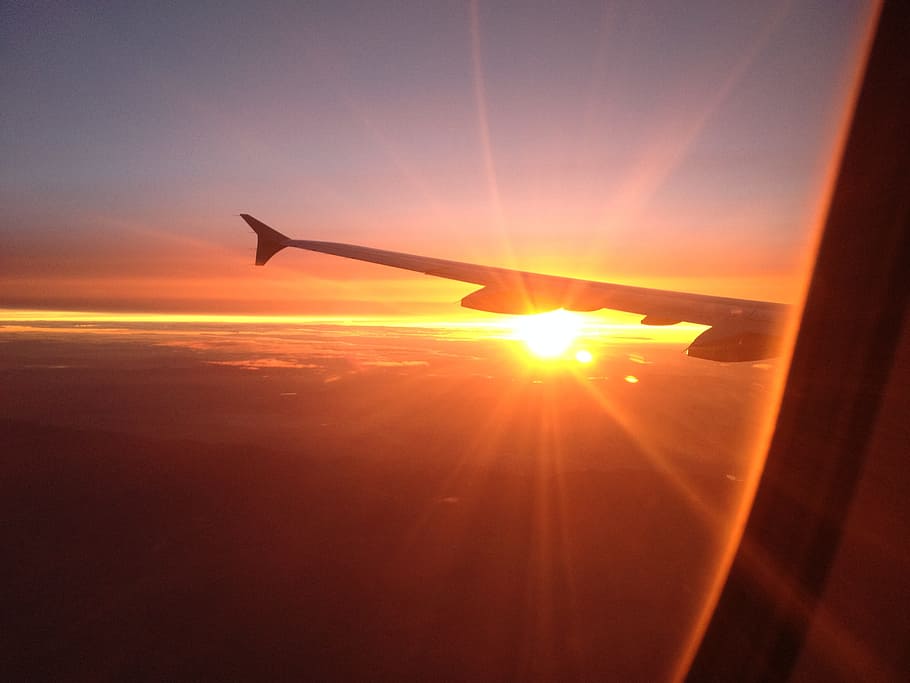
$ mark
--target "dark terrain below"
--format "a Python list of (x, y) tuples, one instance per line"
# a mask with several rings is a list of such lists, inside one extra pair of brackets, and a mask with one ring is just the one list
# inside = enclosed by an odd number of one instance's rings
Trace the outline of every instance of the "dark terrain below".
[(276, 332), (136, 330), (122, 332), (41, 330), (4, 336), (0, 370), (0, 521), (3, 679), (8, 680), (593, 680), (666, 679), (688, 635), (742, 487), (746, 448), (756, 429), (766, 371), (686, 360), (677, 349), (603, 347), (585, 377), (563, 371), (521, 370), (501, 342), (463, 342), (364, 331), (278, 338)]
[[(470, 485), (435, 467), (380, 466), (376, 461), (345, 457), (332, 461), (251, 448), (141, 438), (2, 421), (2, 546), (7, 549), (2, 578), (8, 672), (36, 679), (250, 679), (283, 677), (327, 680), (635, 677), (650, 679), (666, 674), (701, 578), (693, 573), (693, 558), (709, 552), (712, 539), (679, 496), (652, 471), (628, 469), (525, 476), (494, 469), (471, 471)], [(730, 482), (717, 476), (692, 480), (722, 501), (730, 497)]]

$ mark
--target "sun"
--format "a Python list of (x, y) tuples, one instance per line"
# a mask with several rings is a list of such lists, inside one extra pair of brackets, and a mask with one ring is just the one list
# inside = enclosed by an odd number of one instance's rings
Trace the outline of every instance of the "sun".
[(583, 325), (583, 317), (578, 314), (560, 309), (550, 312), (533, 315), (517, 317), (512, 321), (516, 338), (524, 342), (527, 347), (535, 356), (545, 359), (558, 358), (567, 352), (581, 333)]

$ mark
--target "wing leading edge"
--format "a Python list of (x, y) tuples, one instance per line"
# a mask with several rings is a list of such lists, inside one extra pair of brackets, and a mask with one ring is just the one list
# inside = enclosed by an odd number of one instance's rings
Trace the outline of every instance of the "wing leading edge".
[(292, 247), (364, 261), (483, 286), (461, 300), (462, 306), (478, 310), (508, 314), (529, 314), (559, 309), (588, 312), (604, 308), (643, 315), (642, 325), (669, 325), (684, 321), (711, 326), (686, 349), (689, 356), (727, 362), (756, 360), (776, 355), (789, 306), (782, 304), (638, 287), (549, 275), (467, 263), (341, 243), (291, 239), (246, 213), (240, 216), (257, 233), (256, 265), (263, 265), (281, 249)]

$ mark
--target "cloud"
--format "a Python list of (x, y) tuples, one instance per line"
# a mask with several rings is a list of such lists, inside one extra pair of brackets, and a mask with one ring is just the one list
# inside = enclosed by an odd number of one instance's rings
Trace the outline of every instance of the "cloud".
[(276, 358), (260, 358), (258, 359), (230, 360), (214, 361), (206, 361), (207, 364), (228, 366), (251, 370), (255, 370), (271, 368), (317, 369), (321, 368), (320, 365)]
[(365, 361), (361, 365), (377, 367), (402, 367), (425, 366), (429, 365), (428, 361), (418, 360), (405, 360), (401, 361), (387, 360), (378, 360), (374, 361)]

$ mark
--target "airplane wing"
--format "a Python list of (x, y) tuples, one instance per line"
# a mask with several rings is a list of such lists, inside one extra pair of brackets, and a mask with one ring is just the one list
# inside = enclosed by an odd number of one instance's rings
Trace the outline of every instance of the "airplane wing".
[(690, 356), (726, 362), (757, 360), (776, 355), (789, 306), (783, 304), (663, 290), (570, 278), (467, 263), (341, 243), (290, 239), (247, 213), (240, 216), (257, 233), (256, 265), (263, 265), (281, 249), (292, 247), (384, 265), (482, 286), (461, 300), (462, 306), (478, 310), (507, 314), (529, 314), (559, 309), (588, 312), (604, 308), (640, 314), (644, 325), (669, 325), (686, 322), (711, 326), (686, 349)]

